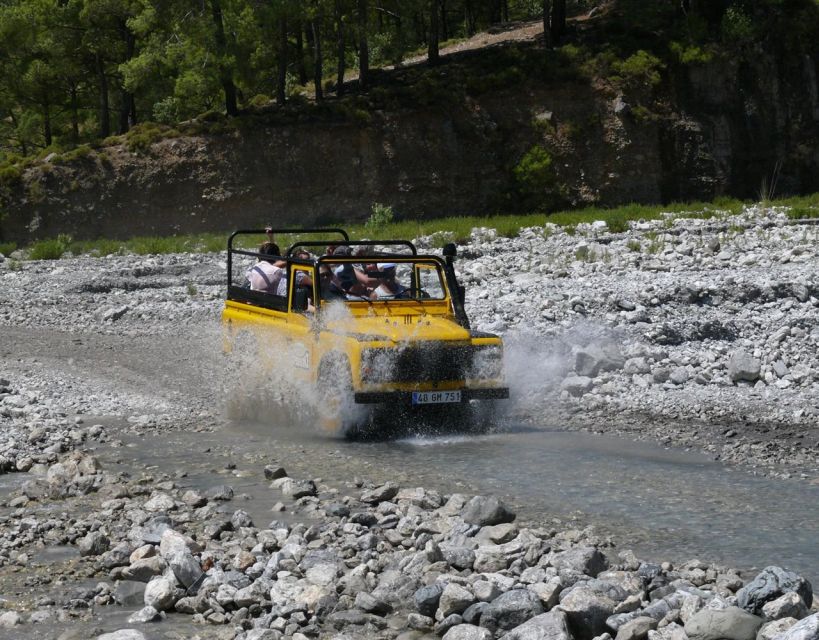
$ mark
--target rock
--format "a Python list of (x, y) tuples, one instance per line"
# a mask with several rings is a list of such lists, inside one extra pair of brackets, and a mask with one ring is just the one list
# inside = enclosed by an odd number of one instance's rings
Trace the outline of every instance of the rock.
[(570, 396), (577, 397), (582, 396), (591, 390), (593, 386), (593, 381), (590, 377), (584, 376), (570, 376), (561, 381), (561, 390), (567, 392)]
[(274, 481), (271, 485), (279, 488), (283, 494), (297, 500), (303, 497), (314, 496), (318, 493), (315, 483), (311, 480), (296, 480), (288, 477), (284, 477)]
[(133, 629), (123, 629), (108, 633), (97, 636), (96, 640), (146, 640), (145, 636), (137, 630)]
[(562, 611), (556, 610), (538, 615), (518, 626), (501, 636), (501, 640), (573, 640), (568, 627), (566, 614)]
[(236, 531), (242, 528), (254, 527), (252, 519), (246, 511), (240, 509), (235, 511), (231, 517), (231, 524)]
[(575, 370), (578, 376), (593, 378), (597, 376), (600, 372), (617, 370), (623, 367), (625, 360), (621, 354), (617, 345), (608, 345), (602, 346), (594, 345), (583, 349), (579, 349), (575, 355)]
[(776, 640), (819, 640), (819, 613), (816, 613), (798, 622), (780, 635), (776, 636)]
[(441, 636), (445, 635), (447, 631), (453, 627), (463, 623), (462, 617), (458, 614), (451, 614), (451, 615), (441, 620), (434, 625), (433, 632), (437, 635)]
[(561, 592), (559, 608), (566, 612), (573, 635), (577, 640), (589, 640), (607, 631), (607, 620), (612, 614), (617, 604), (628, 597), (628, 593), (618, 586), (596, 580), (591, 580), (586, 582), (580, 582), (568, 589)]
[(187, 490), (181, 495), (182, 502), (193, 508), (198, 508), (207, 504), (207, 499), (201, 492), (194, 490)]
[(108, 550), (110, 545), (110, 541), (105, 535), (98, 531), (94, 531), (89, 533), (78, 541), (78, 547), (80, 555), (84, 557), (89, 556), (96, 556), (100, 555)]
[(808, 615), (809, 611), (801, 596), (795, 592), (787, 592), (778, 598), (763, 605), (762, 610), (763, 616), (769, 620), (776, 620), (784, 618), (793, 618), (800, 620)]
[(730, 379), (734, 382), (744, 381), (753, 382), (759, 379), (761, 368), (761, 362), (743, 350), (739, 349), (731, 353), (729, 357), (728, 368), (728, 374)]
[(462, 614), (476, 599), (472, 592), (457, 583), (449, 582), (444, 588), (440, 598), (437, 618), (445, 618), (453, 613)]
[(144, 594), (147, 583), (129, 580), (123, 580), (117, 583), (114, 594), (114, 598), (116, 602), (125, 607), (132, 607), (144, 603)]
[(481, 625), (494, 632), (501, 630), (509, 631), (519, 626), (529, 619), (544, 613), (543, 605), (537, 595), (526, 589), (513, 589), (503, 594), (488, 604), (481, 615)]
[(493, 636), (490, 630), (469, 624), (459, 624), (450, 628), (443, 636), (443, 640), (492, 640)]
[(495, 525), (514, 521), (515, 515), (497, 498), (493, 496), (475, 496), (467, 502), (461, 513), (461, 516), (465, 522), (483, 527), (489, 525)]
[(364, 611), (375, 615), (382, 616), (389, 614), (392, 610), (391, 605), (384, 601), (364, 592), (360, 592), (356, 595), (355, 602), (355, 606)]
[(623, 624), (617, 631), (615, 640), (641, 640), (647, 637), (649, 631), (657, 628), (658, 621), (650, 617), (643, 616), (639, 616)]
[(608, 568), (608, 562), (605, 557), (599, 550), (594, 547), (578, 547), (554, 554), (550, 559), (550, 565), (561, 571), (568, 571), (587, 575), (595, 577), (600, 573)]
[(390, 500), (397, 495), (399, 488), (397, 484), (390, 482), (385, 483), (385, 484), (368, 491), (363, 492), (361, 496), (361, 501), (370, 504), (376, 504)]
[(153, 512), (164, 512), (172, 510), (176, 508), (173, 498), (165, 493), (157, 492), (144, 505), (145, 510)]
[(264, 477), (268, 480), (274, 480), (285, 477), (288, 475), (285, 469), (281, 466), (267, 465), (264, 469)]
[(798, 623), (798, 620), (794, 618), (783, 618), (763, 624), (757, 634), (756, 640), (771, 640), (776, 637), (783, 634), (796, 624)]
[(749, 583), (737, 592), (737, 605), (749, 612), (755, 614), (760, 614), (764, 605), (780, 597), (788, 592), (796, 592), (808, 607), (812, 604), (813, 597), (812, 588), (809, 582), (794, 572), (775, 566), (768, 566)]
[(443, 592), (443, 587), (437, 583), (432, 585), (424, 586), (415, 591), (414, 596), (415, 605), (421, 615), (428, 617), (433, 617), (439, 605), (439, 601)]
[(167, 611), (172, 609), (175, 602), (175, 588), (169, 579), (162, 577), (151, 580), (146, 586), (144, 596), (144, 604), (152, 607), (159, 611)]
[(147, 623), (160, 620), (162, 616), (153, 606), (147, 606), (132, 615), (127, 620), (129, 624), (140, 623)]
[(210, 488), (206, 493), (206, 497), (210, 500), (225, 501), (231, 500), (234, 495), (234, 491), (230, 486), (224, 485), (221, 485)]
[(168, 566), (164, 559), (158, 556), (144, 558), (133, 563), (124, 569), (122, 573), (123, 577), (127, 580), (132, 580), (142, 582), (147, 582), (155, 576), (161, 575)]
[(757, 632), (763, 623), (762, 619), (743, 610), (738, 607), (730, 606), (724, 609), (719, 610), (707, 608), (701, 610), (685, 623), (684, 629), (690, 640), (755, 640)]
[(18, 625), (22, 622), (20, 615), (15, 611), (8, 611), (0, 614), (0, 629), (4, 628), (9, 629), (14, 627)]

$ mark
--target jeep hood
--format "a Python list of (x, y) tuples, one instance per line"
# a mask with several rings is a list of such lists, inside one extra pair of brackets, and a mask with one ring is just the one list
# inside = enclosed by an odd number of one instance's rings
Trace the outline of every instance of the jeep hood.
[(471, 332), (451, 320), (440, 317), (413, 315), (394, 315), (390, 316), (360, 317), (335, 321), (328, 323), (325, 330), (333, 333), (355, 337), (361, 341), (391, 341), (396, 342), (419, 341), (469, 341)]

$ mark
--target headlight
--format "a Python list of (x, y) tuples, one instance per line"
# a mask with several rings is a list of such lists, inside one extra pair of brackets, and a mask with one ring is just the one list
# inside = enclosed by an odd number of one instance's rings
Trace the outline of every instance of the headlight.
[(501, 377), (503, 373), (503, 350), (501, 345), (491, 345), (477, 348), (476, 348), (472, 358), (471, 375), (470, 377), (474, 379), (484, 379)]

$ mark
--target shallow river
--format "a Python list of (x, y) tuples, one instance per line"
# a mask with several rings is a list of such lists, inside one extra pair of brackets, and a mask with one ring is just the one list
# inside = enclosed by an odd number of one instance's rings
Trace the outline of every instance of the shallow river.
[[(384, 442), (350, 442), (293, 428), (278, 428), (246, 422), (212, 435), (176, 434), (160, 441), (140, 439), (128, 447), (138, 460), (147, 461), (168, 473), (183, 467), (190, 473), (181, 483), (201, 487), (228, 482), (254, 499), (232, 506), (245, 508), (261, 526), (274, 517), (268, 509), (277, 499), (260, 473), (265, 459), (282, 463), (292, 474), (320, 475), (330, 485), (360, 477), (377, 481), (394, 480), (406, 486), (423, 486), (444, 492), (493, 493), (509, 501), (524, 522), (548, 524), (552, 517), (577, 519), (577, 526), (592, 524), (613, 537), (618, 546), (634, 548), (640, 558), (681, 561), (696, 558), (748, 570), (775, 563), (784, 565), (819, 583), (819, 487), (796, 481), (770, 480), (719, 464), (698, 453), (664, 449), (651, 444), (582, 433), (520, 427), (501, 433), (483, 436), (418, 437)], [(228, 460), (237, 464), (236, 470), (213, 472)], [(212, 450), (201, 456), (194, 453), (202, 450), (205, 437)]]

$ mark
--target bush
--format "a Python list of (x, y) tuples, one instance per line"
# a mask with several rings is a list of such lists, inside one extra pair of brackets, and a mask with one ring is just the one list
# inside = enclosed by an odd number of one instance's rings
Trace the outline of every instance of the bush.
[(721, 29), (723, 40), (728, 43), (737, 45), (750, 44), (756, 40), (757, 35), (753, 20), (740, 8), (735, 6), (730, 6), (726, 11), (723, 17), (721, 25)]
[(39, 241), (32, 246), (29, 253), (29, 259), (34, 260), (55, 260), (60, 259), (65, 252), (69, 250), (72, 241), (71, 237), (61, 233), (56, 239), (51, 239)]
[(8, 256), (17, 249), (16, 243), (11, 242), (7, 243), (0, 243), (0, 254), (5, 255), (3, 256)]
[(365, 230), (368, 232), (376, 232), (386, 226), (394, 222), (394, 214), (391, 206), (378, 203), (373, 203), (371, 210), (371, 214), (365, 224)]
[(556, 182), (556, 177), (553, 166), (553, 160), (549, 152), (543, 146), (535, 145), (523, 156), (513, 170), (514, 177), (522, 193), (527, 196), (539, 196), (554, 186)]
[(665, 66), (660, 59), (644, 50), (640, 50), (625, 60), (615, 61), (612, 65), (612, 70), (616, 75), (612, 80), (618, 77), (625, 86), (635, 88), (653, 88), (661, 83), (661, 72)]

